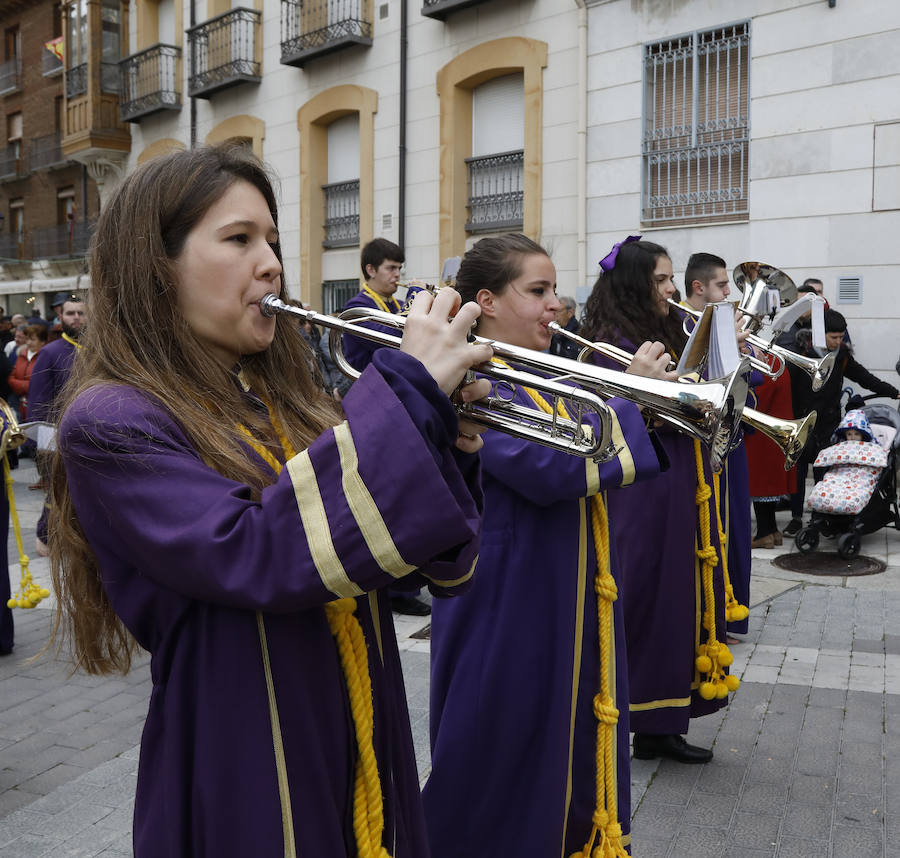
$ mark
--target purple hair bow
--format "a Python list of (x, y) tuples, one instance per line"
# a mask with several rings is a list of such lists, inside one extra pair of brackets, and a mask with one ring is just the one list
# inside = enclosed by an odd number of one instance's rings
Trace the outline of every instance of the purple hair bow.
[(605, 273), (609, 272), (615, 267), (615, 263), (620, 249), (623, 245), (631, 242), (641, 240), (641, 235), (628, 236), (628, 237), (622, 241), (615, 243), (610, 251), (599, 263), (601, 270)]

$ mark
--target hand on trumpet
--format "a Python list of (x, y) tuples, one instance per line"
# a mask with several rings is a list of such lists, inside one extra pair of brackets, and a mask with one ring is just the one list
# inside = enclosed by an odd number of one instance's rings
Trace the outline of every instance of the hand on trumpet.
[[(467, 337), (481, 311), (478, 305), (472, 301), (460, 307), (461, 300), (457, 292), (450, 288), (443, 288), (434, 296), (425, 291), (417, 293), (409, 310), (400, 348), (420, 361), (447, 395), (451, 395), (463, 380), (468, 370), (490, 360), (494, 352), (489, 345), (469, 343)], [(480, 436), (485, 428), (465, 420), (460, 420), (456, 447), (465, 452), (476, 452), (483, 445)], [(491, 389), (490, 380), (485, 378), (467, 383), (460, 388), (459, 395), (466, 403), (488, 396)]]
[(672, 364), (671, 357), (663, 344), (658, 341), (652, 342), (646, 341), (636, 350), (632, 359), (625, 372), (630, 374), (670, 381), (678, 381), (678, 376), (676, 372), (667, 368)]
[(755, 351), (747, 340), (750, 335), (750, 331), (744, 328), (746, 318), (744, 312), (737, 306), (735, 306), (734, 315), (734, 323), (737, 341), (738, 349), (740, 353), (756, 356)]

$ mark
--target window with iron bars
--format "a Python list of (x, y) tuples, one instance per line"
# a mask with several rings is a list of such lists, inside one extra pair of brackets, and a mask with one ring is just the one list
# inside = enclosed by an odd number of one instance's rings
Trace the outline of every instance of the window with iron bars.
[(360, 289), (360, 283), (358, 279), (323, 281), (322, 288), (323, 312), (328, 315), (341, 311), (345, 305)]
[(356, 180), (331, 183), (322, 186), (325, 199), (325, 218), (324, 222), (325, 236), (323, 247), (328, 248), (358, 245), (359, 241), (360, 220), (359, 215), (359, 202), (360, 182)]
[(644, 129), (642, 145), (642, 222), (647, 226), (707, 223), (748, 219), (749, 133), (749, 21), (646, 45), (644, 49)]
[(467, 204), (469, 216), (465, 229), (471, 233), (513, 229), (521, 229), (523, 224), (524, 191), (523, 184), (524, 162), (524, 150), (514, 151), (466, 159), (468, 178), (468, 200)]

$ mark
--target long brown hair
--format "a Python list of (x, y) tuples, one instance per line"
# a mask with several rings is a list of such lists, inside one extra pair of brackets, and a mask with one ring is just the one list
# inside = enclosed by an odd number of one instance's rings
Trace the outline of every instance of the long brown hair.
[[(173, 153), (150, 161), (125, 178), (102, 210), (92, 242), (90, 263), (89, 324), (80, 339), (82, 346), (60, 401), (60, 414), (78, 395), (98, 384), (129, 385), (157, 399), (177, 420), (205, 462), (224, 476), (250, 486), (256, 497), (273, 476), (246, 456), (236, 424), (241, 423), (261, 442), (276, 446), (268, 421), (248, 405), (233, 376), (208, 353), (194, 335), (178, 308), (175, 265), (190, 231), (235, 182), (247, 181), (263, 194), (277, 229), (277, 206), (271, 182), (262, 164), (243, 149), (225, 146)], [(114, 612), (102, 586), (98, 562), (82, 531), (68, 490), (61, 457), (56, 455), (53, 467), (50, 524), (51, 570), (58, 603), (52, 641), (60, 649), (68, 640), (76, 665), (91, 673), (127, 672), (136, 643)], [(291, 316), (278, 316), (274, 340), (266, 351), (241, 358), (242, 371), (252, 390), (267, 400), (295, 449), (304, 449), (321, 433), (341, 419), (340, 411), (310, 376), (310, 351)], [(280, 297), (287, 298), (282, 278)], [(279, 245), (274, 250), (281, 261)]]

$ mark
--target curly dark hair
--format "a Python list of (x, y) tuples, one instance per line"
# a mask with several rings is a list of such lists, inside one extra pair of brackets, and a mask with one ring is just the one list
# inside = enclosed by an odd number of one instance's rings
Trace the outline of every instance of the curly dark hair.
[(624, 337), (636, 347), (646, 340), (658, 340), (676, 354), (680, 354), (686, 342), (681, 320), (675, 312), (662, 317), (657, 311), (657, 295), (653, 275), (658, 257), (670, 255), (663, 246), (647, 241), (640, 240), (623, 244), (620, 248), (613, 268), (599, 276), (586, 303), (581, 334), (591, 340), (617, 343)]

